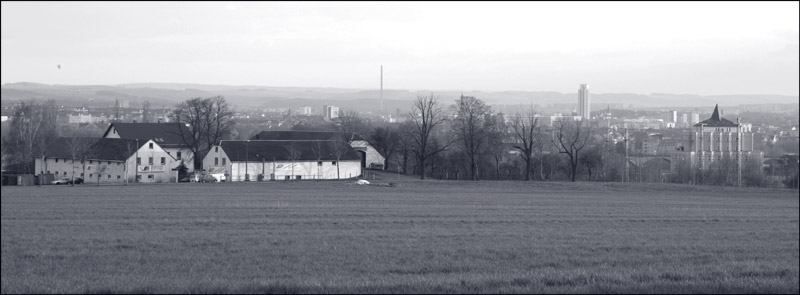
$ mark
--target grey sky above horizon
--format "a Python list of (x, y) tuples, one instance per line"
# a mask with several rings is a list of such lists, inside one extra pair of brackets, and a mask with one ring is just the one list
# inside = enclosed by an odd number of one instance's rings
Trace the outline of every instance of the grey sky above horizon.
[(2, 59), (0, 63), (2, 83), (29, 82), (55, 84), (194, 83), (202, 84), (319, 87), (378, 89), (380, 65), (384, 66), (384, 89), (419, 90), (546, 91), (576, 92), (580, 83), (588, 83), (594, 93), (687, 93), (704, 95), (745, 94), (799, 95), (799, 2), (413, 2), (2, 2)]

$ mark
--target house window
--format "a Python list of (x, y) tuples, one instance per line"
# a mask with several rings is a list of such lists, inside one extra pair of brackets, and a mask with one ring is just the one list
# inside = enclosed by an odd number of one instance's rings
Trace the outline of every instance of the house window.
[(116, 129), (112, 129), (112, 133), (115, 134), (116, 134)]
[(149, 143), (149, 149), (153, 149), (153, 143)]
[(86, 170), (87, 168), (87, 170), (91, 170), (92, 166), (87, 166)]
[(336, 161), (332, 161), (332, 165), (335, 166), (337, 165), (337, 162)]
[(300, 174), (299, 176), (298, 174), (296, 177), (297, 180), (300, 180), (301, 178)]
[(63, 175), (66, 176), (67, 174), (67, 172), (63, 172)]
[(214, 165), (217, 166), (219, 165), (219, 158), (215, 157), (215, 161)]
[(120, 180), (121, 179), (121, 175), (117, 175), (117, 180)]
[(54, 175), (55, 174), (57, 176), (59, 174), (58, 171), (55, 171)]
[(177, 158), (176, 156), (177, 160), (181, 160), (182, 153), (181, 152), (177, 152)]
[(58, 158), (55, 158), (55, 163), (58, 163)]
[(84, 173), (82, 173), (81, 172), (80, 177), (84, 177)]
[(148, 179), (154, 179), (154, 175), (152, 174), (148, 174)]
[(106, 164), (111, 165), (111, 161), (107, 161), (109, 162)]
[(93, 164), (93, 160), (91, 160), (90, 159), (89, 164)]
[(161, 165), (165, 165), (166, 163), (166, 159), (165, 157), (161, 157)]
[(93, 174), (91, 174), (90, 173), (89, 178), (92, 178), (93, 176)]
[(222, 158), (222, 165), (226, 165), (226, 158)]
[(286, 175), (285, 178), (285, 180), (291, 180), (290, 176), (291, 177), (290, 175)]
[(318, 166), (322, 166), (322, 161), (319, 161), (317, 162)]
[(136, 162), (137, 165), (140, 165), (141, 163), (141, 157), (137, 157)]
[(116, 163), (118, 167), (119, 166), (122, 164), (119, 162)]
[(136, 175), (136, 180), (137, 182), (141, 181), (142, 175)]
[(49, 169), (46, 174), (50, 174), (50, 173)]
[(153, 157), (149, 157), (149, 163), (148, 161), (149, 165), (153, 165)]
[(215, 146), (215, 153), (219, 152), (218, 151), (218, 146)]
[(106, 178), (111, 179), (111, 175), (110, 174), (106, 176), (108, 177)]

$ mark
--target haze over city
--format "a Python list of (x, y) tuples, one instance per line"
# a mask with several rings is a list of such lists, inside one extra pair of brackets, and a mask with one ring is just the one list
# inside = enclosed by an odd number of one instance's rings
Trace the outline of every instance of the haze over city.
[(2, 2), (2, 83), (28, 82), (77, 85), (110, 85), (130, 83), (177, 83), (378, 89), (379, 67), (383, 64), (385, 89), (427, 90), (538, 91), (576, 92), (579, 83), (589, 83), (594, 93), (685, 93), (703, 95), (755, 94), (798, 95), (798, 2), (735, 2), (722, 5), (711, 3), (661, 2), (631, 3), (611, 2), (457, 3), (299, 3), (223, 2), (116, 3)]

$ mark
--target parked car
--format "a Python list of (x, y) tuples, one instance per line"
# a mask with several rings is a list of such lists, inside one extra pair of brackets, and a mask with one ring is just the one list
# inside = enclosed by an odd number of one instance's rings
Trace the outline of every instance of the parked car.
[(70, 184), (72, 182), (70, 178), (62, 178), (57, 180), (51, 181), (51, 184), (56, 185), (66, 184)]
[[(73, 184), (72, 179), (68, 178), (64, 178), (52, 181), (51, 180), (51, 184), (56, 185), (67, 184), (71, 184), (72, 182)], [(82, 178), (78, 177), (77, 176), (74, 180), (74, 184), (81, 184), (84, 182)]]

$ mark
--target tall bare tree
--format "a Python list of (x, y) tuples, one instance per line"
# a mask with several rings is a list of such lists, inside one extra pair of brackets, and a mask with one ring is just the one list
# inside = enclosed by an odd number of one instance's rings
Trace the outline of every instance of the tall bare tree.
[(506, 132), (506, 127), (505, 123), (499, 121), (501, 114), (492, 115), (492, 119), (487, 123), (487, 153), (495, 165), (495, 169), (497, 180), (499, 180), (501, 175), (500, 168), (503, 157), (507, 152), (506, 148), (504, 144), (506, 141), (508, 136)]
[(294, 142), (292, 142), (289, 146), (287, 152), (287, 156), (291, 162), (291, 176), (290, 180), (293, 181), (295, 178), (294, 173), (294, 169), (295, 163), (301, 156), (301, 150), (296, 146)]
[(559, 152), (567, 155), (569, 159), (571, 181), (575, 182), (577, 177), (577, 170), (580, 157), (580, 153), (587, 145), (592, 137), (592, 130), (589, 126), (584, 126), (584, 121), (560, 120), (556, 122), (556, 134), (554, 142)]
[(74, 187), (75, 173), (75, 165), (77, 161), (85, 158), (90, 151), (91, 146), (95, 139), (84, 137), (69, 137), (66, 141), (66, 148), (70, 154), (72, 163), (71, 183)]
[(16, 165), (27, 173), (34, 172), (33, 163), (34, 157), (42, 156), (48, 144), (56, 138), (57, 112), (54, 102), (51, 100), (44, 104), (39, 105), (32, 101), (28, 103), (23, 102), (15, 111), (14, 115), (9, 127), (9, 133), (5, 142), (9, 151), (8, 158), (12, 163)]
[(339, 113), (337, 128), (340, 132), (346, 136), (344, 139), (349, 143), (353, 141), (355, 134), (366, 135), (367, 129), (366, 123), (362, 117), (355, 110), (349, 109), (342, 109)]
[(341, 159), (346, 153), (350, 149), (350, 145), (343, 139), (328, 141), (328, 145), (331, 152), (336, 159), (337, 179), (338, 181), (340, 178), (340, 171)]
[(532, 108), (527, 111), (519, 112), (514, 115), (510, 123), (512, 132), (513, 132), (514, 142), (512, 146), (520, 152), (520, 157), (525, 161), (525, 180), (527, 181), (531, 180), (531, 175), (533, 155), (542, 141), (538, 126), (538, 117), (535, 116), (536, 111)]
[(311, 148), (312, 152), (316, 158), (318, 163), (317, 164), (317, 179), (321, 178), (321, 166), (320, 164), (325, 151), (323, 145), (323, 141), (318, 140), (313, 143)]
[(229, 136), (235, 124), (233, 120), (233, 113), (230, 109), (224, 97), (220, 96), (205, 98), (193, 98), (180, 103), (170, 116), (172, 120), (183, 124), (187, 124), (188, 129), (180, 128), (176, 131), (181, 137), (184, 143), (192, 153), (195, 169), (202, 169), (202, 158), (210, 151), (211, 147)]
[(381, 126), (375, 128), (369, 138), (370, 143), (380, 154), (384, 156), (383, 170), (388, 169), (390, 159), (398, 149), (401, 140), (401, 136), (398, 129), (395, 127), (385, 127)]
[(426, 161), (437, 154), (447, 149), (453, 142), (452, 138), (440, 144), (433, 144), (436, 127), (442, 124), (445, 120), (441, 107), (438, 102), (438, 98), (432, 94), (429, 96), (418, 96), (412, 107), (412, 111), (409, 115), (413, 125), (410, 136), (414, 145), (414, 151), (420, 171), (420, 179), (425, 179), (425, 175)]
[(478, 180), (477, 168), (479, 157), (486, 152), (487, 138), (488, 133), (486, 116), (491, 112), (491, 107), (487, 105), (481, 100), (471, 96), (464, 96), (462, 94), (453, 107), (457, 115), (454, 121), (454, 129), (461, 148), (469, 159), (470, 169), (470, 178), (473, 180)]

